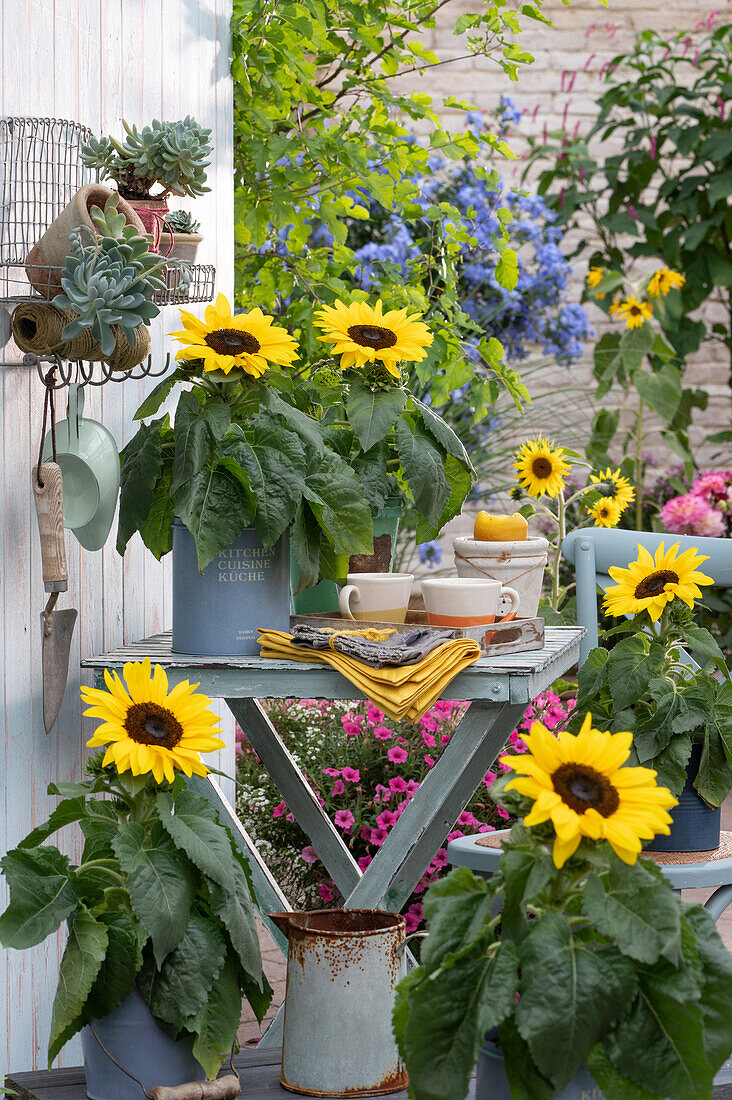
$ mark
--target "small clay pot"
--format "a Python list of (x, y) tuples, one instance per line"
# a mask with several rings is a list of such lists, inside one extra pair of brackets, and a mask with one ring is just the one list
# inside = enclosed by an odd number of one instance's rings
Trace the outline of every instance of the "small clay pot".
[[(71, 230), (84, 226), (96, 234), (96, 229), (91, 219), (91, 211), (94, 206), (103, 209), (107, 201), (114, 193), (111, 189), (99, 184), (88, 184), (81, 188), (48, 228), (26, 257), (26, 273), (33, 288), (46, 299), (51, 299), (61, 291), (61, 274), (66, 258), (73, 254), (70, 241)], [(127, 202), (120, 197), (117, 208), (141, 235), (145, 233), (144, 225)]]
[(160, 240), (159, 250), (166, 258), (175, 259), (191, 264), (195, 263), (198, 248), (203, 239), (200, 234), (183, 234), (174, 232), (172, 236), (169, 231), (163, 230)]
[(152, 238), (149, 251), (154, 252), (160, 252), (161, 233), (163, 229), (164, 217), (169, 211), (166, 199), (149, 197), (144, 199), (132, 198), (128, 200), (144, 226), (144, 232)]

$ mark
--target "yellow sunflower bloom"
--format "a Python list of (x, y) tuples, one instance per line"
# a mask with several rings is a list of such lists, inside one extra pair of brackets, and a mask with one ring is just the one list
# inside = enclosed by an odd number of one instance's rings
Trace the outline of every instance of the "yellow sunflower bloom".
[(246, 313), (233, 314), (225, 296), (220, 293), (213, 305), (206, 306), (204, 322), (189, 312), (180, 309), (183, 330), (168, 334), (186, 346), (176, 353), (176, 360), (203, 359), (205, 372), (222, 371), (227, 374), (235, 367), (256, 378), (262, 375), (270, 364), (289, 367), (297, 358), (295, 340), (284, 328), (274, 323), (272, 317), (265, 315), (258, 307)]
[(686, 281), (684, 276), (677, 272), (665, 266), (656, 271), (651, 277), (648, 283), (647, 292), (651, 297), (665, 296), (671, 289), (680, 289)]
[(521, 486), (530, 496), (539, 498), (544, 494), (554, 499), (563, 492), (565, 485), (564, 476), (570, 471), (570, 465), (564, 461), (564, 449), (551, 444), (547, 439), (541, 438), (524, 442), (516, 453), (516, 461), (513, 465), (517, 472), (516, 476)]
[(592, 266), (589, 269), (586, 279), (587, 284), (590, 289), (594, 289), (602, 280), (604, 274), (604, 270), (602, 267)]
[(622, 300), (621, 296), (616, 296), (613, 301), (609, 308), (609, 315), (613, 318), (617, 316), (622, 304)]
[(644, 322), (652, 317), (653, 307), (651, 303), (646, 301), (638, 301), (632, 294), (627, 299), (620, 304), (614, 311), (613, 315), (625, 319), (627, 328), (631, 329), (642, 326)]
[(602, 488), (604, 495), (611, 497), (618, 505), (621, 513), (635, 500), (635, 491), (629, 480), (622, 475), (620, 469), (612, 470), (609, 466), (605, 472), (590, 476), (590, 482)]
[(418, 362), (425, 358), (434, 338), (418, 313), (408, 314), (406, 309), (384, 312), (381, 300), (373, 307), (365, 302), (354, 302), (349, 305), (339, 300), (334, 307), (325, 306), (316, 313), (316, 323), (325, 333), (317, 339), (331, 345), (332, 354), (341, 356), (340, 365), (341, 370), (381, 361), (392, 376), (400, 378), (398, 363), (402, 361)]
[(151, 773), (159, 784), (165, 779), (172, 782), (177, 768), (187, 775), (206, 775), (208, 771), (198, 755), (224, 748), (224, 743), (216, 734), (220, 732), (217, 716), (208, 709), (212, 701), (207, 696), (194, 693), (198, 685), (183, 681), (168, 691), (168, 679), (162, 667), (157, 664), (153, 671), (149, 657), (142, 662), (128, 662), (123, 668), (124, 684), (116, 672), (103, 671), (108, 691), (82, 686), (80, 695), (89, 707), (84, 714), (103, 720), (88, 743), (89, 747), (109, 746), (103, 760), (103, 765), (114, 764), (119, 772), (131, 771), (134, 776)]
[(620, 518), (622, 511), (616, 500), (608, 496), (602, 496), (593, 504), (588, 506), (587, 510), (594, 520), (596, 527), (612, 528), (616, 526)]
[(659, 833), (669, 835), (671, 818), (667, 811), (678, 803), (669, 790), (656, 784), (656, 771), (647, 768), (623, 766), (628, 758), (633, 740), (630, 732), (609, 733), (594, 729), (589, 711), (578, 734), (562, 731), (556, 737), (540, 722), (534, 722), (528, 735), (523, 738), (529, 750), (527, 754), (501, 757), (501, 761), (519, 774), (506, 785), (530, 799), (535, 803), (523, 823), (530, 827), (551, 820), (555, 833), (553, 861), (559, 869), (576, 851), (584, 836), (592, 840), (607, 840), (621, 859), (628, 864), (635, 864), (644, 841)]
[(654, 623), (659, 619), (667, 604), (678, 597), (693, 609), (694, 601), (702, 595), (699, 585), (713, 585), (713, 579), (697, 571), (697, 567), (709, 557), (702, 555), (693, 547), (678, 555), (678, 541), (667, 552), (662, 541), (653, 557), (644, 546), (638, 545), (639, 558), (624, 568), (611, 566), (607, 571), (616, 584), (605, 591), (604, 608), (612, 616), (634, 615), (646, 609)]

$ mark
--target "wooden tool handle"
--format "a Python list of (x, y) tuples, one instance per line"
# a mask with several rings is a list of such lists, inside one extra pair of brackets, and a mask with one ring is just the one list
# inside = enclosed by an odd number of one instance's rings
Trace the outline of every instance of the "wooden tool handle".
[(214, 1081), (194, 1082), (171, 1087), (157, 1086), (150, 1090), (150, 1097), (154, 1100), (233, 1100), (240, 1095), (240, 1081), (235, 1075), (227, 1075)]
[(56, 463), (48, 462), (32, 469), (32, 484), (41, 544), (44, 587), (47, 592), (66, 592), (68, 585), (68, 576), (63, 525), (63, 501), (61, 468)]

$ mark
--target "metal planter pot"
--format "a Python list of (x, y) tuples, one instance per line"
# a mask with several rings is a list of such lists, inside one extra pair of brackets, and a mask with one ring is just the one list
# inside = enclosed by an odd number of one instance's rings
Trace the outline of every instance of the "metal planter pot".
[[(512, 1095), (505, 1067), (503, 1054), (491, 1037), (494, 1033), (488, 1032), (480, 1047), (477, 1070), (475, 1100), (511, 1100)], [(605, 1100), (605, 1095), (591, 1076), (587, 1068), (583, 1066), (568, 1085), (557, 1096), (557, 1100)]]
[(199, 571), (194, 537), (178, 519), (173, 525), (173, 602), (172, 647), (175, 652), (194, 655), (223, 656), (258, 655), (257, 628), (262, 627), (285, 631), (289, 630), (289, 536), (283, 535), (271, 549), (265, 549), (254, 528), (246, 529), (200, 573)]
[[(139, 1084), (127, 1074), (135, 1075), (148, 1091), (157, 1086), (173, 1086), (206, 1079), (206, 1074), (192, 1054), (192, 1040), (173, 1040), (160, 1029), (139, 992), (135, 988), (128, 998), (113, 1012), (93, 1024), (94, 1032), (109, 1054), (105, 1053), (89, 1027), (82, 1029), (81, 1037), (87, 1086), (88, 1100), (140, 1100), (143, 1094)], [(109, 1055), (127, 1072), (115, 1065)]]
[(687, 778), (677, 806), (672, 808), (669, 812), (673, 820), (668, 837), (659, 834), (643, 847), (648, 851), (686, 852), (709, 851), (716, 849), (720, 844), (721, 808), (710, 808), (697, 793), (693, 785), (693, 781), (697, 775), (702, 752), (702, 745), (694, 742), (686, 770)]

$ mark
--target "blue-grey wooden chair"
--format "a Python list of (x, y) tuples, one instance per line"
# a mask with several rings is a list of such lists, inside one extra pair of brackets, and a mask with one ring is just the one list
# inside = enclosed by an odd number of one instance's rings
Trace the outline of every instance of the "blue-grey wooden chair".
[(578, 625), (586, 627), (586, 632), (580, 643), (580, 665), (584, 662), (590, 650), (598, 646), (597, 585), (604, 590), (614, 583), (608, 574), (610, 565), (624, 567), (637, 558), (639, 543), (653, 555), (662, 541), (667, 549), (678, 541), (680, 553), (693, 546), (709, 559), (700, 566), (701, 571), (713, 578), (717, 585), (732, 586), (732, 539), (727, 539), (598, 528), (588, 528), (572, 532), (563, 540), (562, 549), (565, 558), (575, 566)]

